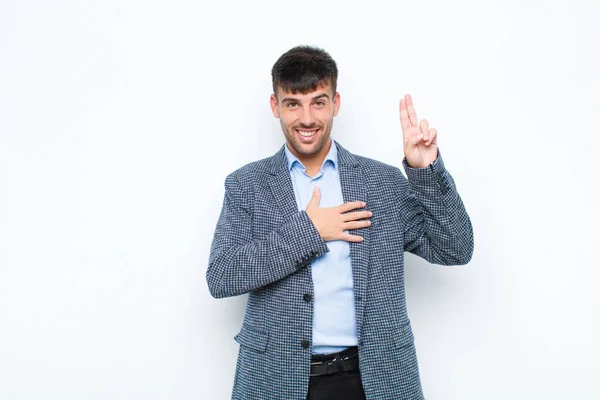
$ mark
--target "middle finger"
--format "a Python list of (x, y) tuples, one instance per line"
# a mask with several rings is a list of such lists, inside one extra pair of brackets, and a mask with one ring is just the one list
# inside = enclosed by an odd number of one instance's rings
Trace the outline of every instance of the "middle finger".
[(405, 97), (406, 104), (407, 106), (408, 114), (411, 125), (412, 126), (414, 127), (418, 126), (418, 121), (416, 111), (411, 97), (408, 93)]

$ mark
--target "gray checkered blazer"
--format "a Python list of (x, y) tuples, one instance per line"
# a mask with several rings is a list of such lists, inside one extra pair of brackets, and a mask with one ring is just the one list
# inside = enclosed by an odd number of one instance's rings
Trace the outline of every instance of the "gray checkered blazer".
[[(313, 312), (313, 302), (303, 300), (304, 294), (312, 294), (311, 261), (329, 251), (305, 211), (298, 211), (283, 146), (274, 156), (248, 164), (227, 176), (222, 210), (216, 226), (206, 276), (211, 296), (221, 298), (249, 293), (244, 322), (235, 339), (240, 344), (232, 395), (233, 400), (305, 400), (308, 392)], [(406, 308), (404, 277), (404, 251), (411, 252), (434, 264), (462, 265), (471, 261), (474, 245), (472, 226), (453, 179), (445, 167), (438, 148), (438, 159), (425, 169), (413, 169), (402, 161), (408, 180), (397, 167), (353, 154), (337, 144), (341, 185), (344, 201), (365, 201), (367, 210), (373, 211), (371, 227), (349, 232), (365, 237), (363, 242), (350, 244), (354, 287), (360, 369), (366, 397), (370, 400), (423, 399), (413, 335)]]

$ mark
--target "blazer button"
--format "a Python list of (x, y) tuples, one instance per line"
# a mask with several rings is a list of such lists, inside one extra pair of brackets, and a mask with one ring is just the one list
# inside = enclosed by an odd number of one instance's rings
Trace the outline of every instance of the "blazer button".
[(302, 339), (301, 344), (304, 349), (307, 349), (308, 348), (310, 344), (309, 341), (305, 340), (303, 340)]
[(305, 302), (310, 302), (312, 298), (312, 295), (308, 293), (306, 294), (304, 294), (303, 298)]

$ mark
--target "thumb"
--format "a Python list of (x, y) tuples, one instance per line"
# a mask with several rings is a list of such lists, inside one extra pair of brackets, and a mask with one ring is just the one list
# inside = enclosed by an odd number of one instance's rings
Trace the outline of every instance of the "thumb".
[(307, 205), (307, 208), (312, 207), (318, 207), (320, 203), (321, 195), (321, 194), (320, 190), (318, 186), (315, 186), (313, 190), (313, 195), (311, 199)]

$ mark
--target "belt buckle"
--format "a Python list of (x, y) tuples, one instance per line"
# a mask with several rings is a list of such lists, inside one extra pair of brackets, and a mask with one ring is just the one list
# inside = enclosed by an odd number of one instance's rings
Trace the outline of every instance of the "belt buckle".
[[(323, 361), (311, 362), (310, 365), (313, 366), (323, 366), (334, 365), (335, 363), (335, 358), (331, 361)], [(309, 377), (311, 377), (327, 375), (328, 374), (313, 374), (309, 373)]]
[[(345, 356), (347, 357), (340, 358), (338, 362), (338, 357), (334, 357), (333, 360), (331, 360), (326, 362), (322, 361), (312, 362), (310, 364), (312, 367), (313, 365), (318, 366), (326, 365), (327, 366), (331, 365), (335, 365), (339, 362), (346, 361), (346, 360), (350, 359), (350, 356)], [(328, 375), (326, 374), (310, 374), (309, 372), (309, 377), (319, 376)]]

